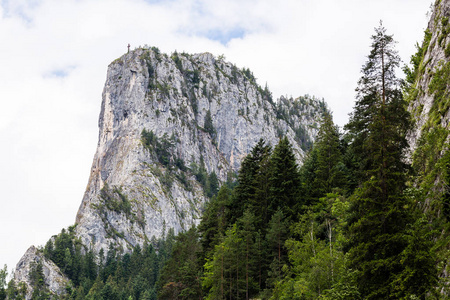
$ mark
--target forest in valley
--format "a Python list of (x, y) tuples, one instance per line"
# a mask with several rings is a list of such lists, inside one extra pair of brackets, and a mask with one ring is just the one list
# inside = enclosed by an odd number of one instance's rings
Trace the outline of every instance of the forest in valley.
[[(200, 224), (176, 235), (169, 229), (161, 240), (153, 240), (129, 253), (122, 253), (111, 245), (108, 251), (97, 254), (90, 250), (86, 251), (76, 238), (72, 227), (50, 240), (42, 250), (71, 280), (64, 299), (276, 299), (439, 299), (445, 296), (446, 289), (439, 276), (445, 267), (442, 262), (446, 256), (448, 222), (450, 218), (450, 193), (441, 190), (433, 208), (426, 210), (424, 204), (429, 196), (429, 178), (424, 176), (425, 154), (420, 152), (407, 160), (408, 141), (407, 136), (413, 125), (413, 120), (407, 109), (407, 98), (413, 91), (426, 41), (412, 59), (412, 69), (406, 68), (406, 81), (397, 78), (396, 70), (401, 66), (393, 38), (381, 24), (373, 34), (371, 50), (362, 69), (362, 75), (357, 84), (355, 107), (343, 132), (334, 124), (331, 113), (324, 113), (316, 140), (300, 167), (287, 137), (280, 138), (278, 144), (272, 145), (261, 139), (244, 159), (237, 175), (230, 174), (228, 181), (211, 191), (211, 200), (206, 204)], [(54, 299), (43, 282), (42, 265), (36, 264), (32, 271), (33, 299)], [(24, 299), (24, 286), (15, 284), (13, 280), (0, 293), (0, 299)], [(450, 181), (450, 156), (445, 155), (433, 164), (441, 167), (440, 175), (446, 183)]]

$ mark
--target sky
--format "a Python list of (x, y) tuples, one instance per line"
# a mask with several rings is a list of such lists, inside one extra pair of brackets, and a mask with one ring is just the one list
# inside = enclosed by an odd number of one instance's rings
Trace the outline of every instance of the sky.
[(354, 104), (355, 90), (361, 69), (370, 50), (371, 36), (381, 20), (397, 42), (397, 49), (404, 63), (408, 63), (417, 42), (421, 43), (427, 23), (432, 0), (184, 0), (0, 0), (0, 142), (0, 268), (6, 263), (10, 272), (30, 245), (43, 246), (49, 238), (63, 228), (73, 224), (87, 184), (98, 138), (98, 118), (100, 111), (101, 97), (108, 64), (125, 53), (129, 42), (131, 49), (146, 45), (158, 47), (162, 52), (184, 51), (190, 53), (209, 52), (217, 56), (222, 55), (240, 68), (250, 68), (261, 86), (267, 84), (276, 99), (282, 95), (296, 97), (307, 94), (325, 99), (338, 125), (343, 127)]

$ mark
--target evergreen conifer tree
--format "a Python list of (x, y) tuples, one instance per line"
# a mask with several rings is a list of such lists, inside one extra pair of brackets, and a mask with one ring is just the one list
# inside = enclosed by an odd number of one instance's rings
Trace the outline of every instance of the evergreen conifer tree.
[(7, 294), (6, 293), (6, 289), (5, 289), (7, 282), (6, 280), (7, 276), (7, 267), (5, 264), (3, 269), (0, 269), (0, 300), (6, 299)]
[(200, 271), (200, 267), (198, 263), (197, 256), (201, 249), (197, 228), (193, 227), (185, 232), (180, 233), (176, 238), (176, 239), (171, 258), (168, 260), (163, 269), (159, 281), (159, 288), (160, 292), (157, 299), (198, 299), (202, 296)]
[(255, 280), (257, 267), (257, 259), (255, 243), (255, 229), (254, 225), (255, 221), (255, 215), (247, 208), (242, 217), (238, 221), (239, 230), (239, 234), (242, 240), (244, 245), (245, 265), (245, 299), (250, 299), (249, 297), (253, 295), (257, 289)]
[[(386, 30), (381, 23), (372, 39), (372, 49), (366, 63), (361, 70), (363, 74), (358, 83), (356, 104), (347, 128), (352, 136), (353, 153), (358, 155), (361, 166), (359, 173), (361, 181), (359, 187), (352, 196), (352, 202), (349, 235), (350, 266), (358, 272), (357, 284), (364, 299), (398, 299), (414, 295), (422, 298), (428, 287), (410, 287), (404, 277), (411, 274), (411, 268), (418, 267), (402, 260), (408, 248), (409, 241), (407, 228), (415, 222), (410, 204), (404, 194), (408, 169), (403, 155), (407, 145), (406, 135), (411, 123), (400, 88), (400, 80), (396, 78), (395, 71), (401, 61), (394, 47), (394, 41), (391, 35), (386, 35)], [(429, 272), (418, 272), (419, 276), (432, 276), (432, 270)], [(423, 279), (421, 283), (426, 286), (431, 281)], [(420, 291), (417, 295), (413, 290)]]
[(279, 207), (285, 215), (285, 216), (294, 220), (301, 206), (300, 199), (300, 175), (293, 150), (286, 136), (279, 141), (279, 142), (274, 149), (270, 159), (270, 173), (269, 182), (270, 186), (269, 205), (269, 216), (272, 216)]
[(202, 253), (200, 254), (201, 264), (206, 263), (206, 257), (210, 251), (214, 250), (214, 246), (218, 244), (221, 237), (225, 234), (228, 224), (227, 218), (229, 214), (227, 207), (229, 204), (230, 192), (227, 186), (223, 185), (220, 189), (217, 196), (213, 197), (206, 207), (206, 209), (203, 215), (202, 220), (199, 225), (198, 229), (201, 237), (200, 242), (202, 246)]
[[(261, 209), (265, 208), (268, 205), (256, 199), (256, 195), (261, 189), (258, 178), (260, 178), (262, 174), (267, 174), (261, 168), (263, 160), (265, 162), (270, 154), (270, 146), (266, 145), (264, 140), (260, 139), (249, 154), (245, 157), (241, 165), (239, 172), (238, 180), (239, 184), (235, 189), (235, 192), (231, 202), (230, 208), (232, 212), (230, 222), (233, 223), (242, 216), (244, 211), (250, 203), (255, 208), (259, 207)], [(262, 194), (258, 195), (262, 197)]]
[(326, 193), (330, 193), (334, 188), (343, 186), (344, 178), (344, 173), (342, 170), (342, 156), (340, 150), (339, 130), (337, 126), (333, 124), (332, 116), (329, 112), (325, 112), (323, 118), (316, 141), (314, 146), (317, 148), (317, 166), (315, 170), (315, 179), (314, 186), (315, 192), (319, 197), (323, 197)]

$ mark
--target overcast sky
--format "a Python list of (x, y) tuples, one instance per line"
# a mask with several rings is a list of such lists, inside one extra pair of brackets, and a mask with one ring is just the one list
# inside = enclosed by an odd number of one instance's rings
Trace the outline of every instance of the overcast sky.
[(30, 245), (42, 245), (62, 228), (73, 224), (87, 183), (98, 137), (98, 121), (102, 92), (108, 64), (126, 52), (128, 42), (132, 48), (146, 45), (159, 47), (162, 52), (185, 51), (191, 53), (210, 52), (217, 56), (222, 54), (237, 66), (250, 68), (263, 86), (267, 83), (276, 98), (282, 95), (295, 97), (308, 94), (325, 99), (334, 115), (335, 120), (341, 127), (346, 123), (354, 102), (355, 89), (361, 67), (369, 53), (372, 35), (381, 18), (388, 31), (398, 41), (397, 50), (406, 63), (415, 51), (415, 42), (421, 42), (427, 23), (431, 0), (166, 0), (28, 0), (0, 0), (0, 142), (0, 267), (6, 263), (11, 271)]

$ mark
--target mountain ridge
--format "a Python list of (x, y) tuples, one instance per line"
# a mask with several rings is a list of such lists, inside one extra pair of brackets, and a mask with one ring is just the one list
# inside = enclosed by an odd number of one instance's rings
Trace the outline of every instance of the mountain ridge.
[[(229, 172), (236, 172), (242, 159), (261, 137), (274, 145), (281, 134), (286, 134), (293, 144), (298, 161), (305, 153), (296, 140), (296, 132), (289, 126), (300, 120), (291, 104), (283, 97), (278, 105), (273, 104), (269, 91), (258, 86), (252, 73), (248, 70), (240, 71), (233, 65), (214, 58), (211, 54), (179, 55), (175, 52), (171, 57), (162, 54), (155, 49), (136, 49), (110, 64), (104, 91), (99, 123), (100, 131), (98, 149), (94, 161), (88, 187), (76, 219), (77, 234), (85, 244), (90, 244), (92, 235), (96, 237), (95, 245), (102, 244), (105, 251), (107, 243), (100, 242), (107, 233), (96, 236), (92, 234), (92, 230), (102, 230), (96, 225), (100, 220), (90, 208), (100, 203), (95, 198), (105, 186), (106, 181), (114, 190), (123, 189), (122, 194), (132, 200), (139, 202), (151, 201), (152, 211), (172, 211), (157, 224), (153, 224), (143, 231), (137, 228), (137, 235), (145, 234), (148, 239), (161, 236), (164, 221), (168, 228), (174, 227), (176, 233), (184, 227), (180, 211), (192, 213), (192, 219), (198, 219), (201, 205), (205, 200), (198, 180), (194, 180), (192, 172), (187, 173), (182, 169), (204, 169), (207, 175), (216, 174), (218, 182), (224, 182)], [(142, 144), (142, 134), (144, 130), (153, 132), (160, 149), (144, 148)], [(130, 218), (115, 219), (121, 215), (108, 212), (106, 217), (110, 226), (115, 223), (126, 223)], [(95, 219), (87, 230), (80, 229), (84, 224), (85, 214)], [(136, 235), (124, 233), (128, 244), (135, 246)], [(316, 134), (318, 117), (316, 115), (315, 128), (306, 128), (306, 137)], [(133, 213), (147, 216), (152, 212), (135, 209)], [(208, 112), (210, 116), (210, 131), (204, 130)], [(165, 162), (157, 152), (156, 157), (147, 150), (165, 153)], [(192, 190), (188, 191), (182, 186), (185, 179), (188, 185), (192, 185)], [(317, 101), (316, 111), (327, 109)], [(152, 222), (152, 218), (147, 217), (139, 223)], [(115, 232), (121, 233), (126, 228), (114, 228)], [(311, 119), (311, 112), (307, 112), (305, 119)], [(150, 228), (162, 228), (153, 233)], [(139, 238), (141, 245), (145, 238)], [(313, 108), (314, 100), (309, 103)], [(282, 115), (289, 121), (283, 120)]]
[[(199, 223), (204, 203), (217, 192), (218, 185), (232, 178), (239, 168), (242, 160), (262, 137), (270, 144), (275, 145), (280, 137), (286, 135), (292, 145), (299, 164), (318, 131), (318, 123), (323, 112), (328, 111), (325, 102), (309, 96), (288, 99), (284, 96), (274, 102), (268, 88), (259, 86), (252, 72), (248, 69), (240, 69), (220, 57), (216, 58), (211, 53), (191, 54), (174, 52), (170, 57), (154, 47), (136, 49), (113, 61), (108, 67), (99, 120), (99, 138), (85, 194), (76, 216), (75, 225), (71, 230), (87, 251), (107, 252), (110, 245), (114, 245), (119, 251), (128, 252), (134, 247), (164, 236), (172, 228), (175, 234)], [(16, 269), (16, 274), (22, 274), (31, 269), (32, 255), (26, 255), (27, 259)], [(16, 277), (26, 282), (27, 275)]]

